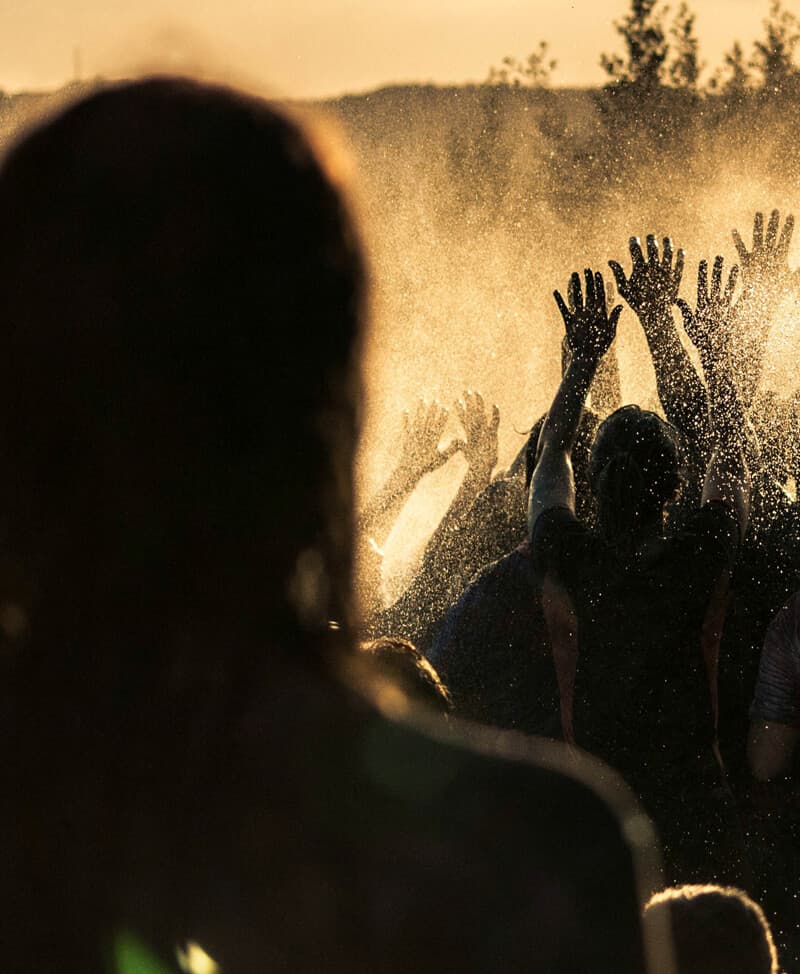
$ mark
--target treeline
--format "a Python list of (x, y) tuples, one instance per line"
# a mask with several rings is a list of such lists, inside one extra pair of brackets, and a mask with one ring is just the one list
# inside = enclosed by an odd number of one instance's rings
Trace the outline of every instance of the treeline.
[(722, 169), (733, 183), (742, 176), (782, 188), (800, 180), (800, 143), (793, 120), (800, 116), (800, 73), (796, 61), (800, 36), (800, 21), (777, 0), (772, 0), (759, 37), (748, 54), (738, 42), (715, 71), (703, 64), (691, 9), (684, 2), (670, 20), (661, 0), (632, 0), (627, 15), (615, 24), (623, 44), (621, 54), (599, 54), (609, 79), (604, 87), (585, 91), (554, 89), (547, 84), (556, 65), (544, 43), (522, 64), (507, 58), (500, 69), (492, 69), (486, 84), (444, 89), (428, 87), (393, 89), (338, 100), (330, 106), (343, 119), (355, 143), (365, 175), (375, 192), (370, 205), (405, 204), (435, 176), (436, 189), (427, 196), (427, 206), (444, 220), (480, 224), (497, 216), (512, 226), (540, 205), (565, 216), (581, 213), (584, 227), (588, 201), (606, 214), (628, 209), (632, 200), (641, 219), (698, 198), (705, 184), (718, 183)]
[[(654, 173), (658, 176), (657, 194), (662, 200), (671, 193), (680, 198), (689, 183), (714, 176), (708, 169), (734, 155), (747, 162), (748, 171), (798, 173), (800, 144), (791, 122), (800, 107), (800, 69), (797, 63), (800, 21), (780, 0), (771, 0), (760, 37), (754, 39), (748, 53), (739, 41), (724, 55), (722, 64), (711, 70), (703, 61), (692, 8), (683, 1), (673, 16), (662, 0), (631, 0), (627, 14), (613, 24), (622, 42), (622, 53), (598, 54), (608, 82), (592, 94), (596, 122), (588, 133), (576, 131), (571, 119), (560, 110), (558, 100), (545, 89), (557, 64), (542, 41), (523, 64), (506, 57), (502, 68), (490, 70), (486, 99), (488, 112), (493, 113), (492, 101), (502, 89), (526, 89), (540, 94), (542, 109), (535, 125), (540, 151), (555, 176), (547, 190), (562, 198), (584, 198), (587, 193), (613, 197), (620, 193), (652, 196)], [(491, 154), (501, 170), (503, 150)], [(491, 138), (491, 125), (482, 136)]]

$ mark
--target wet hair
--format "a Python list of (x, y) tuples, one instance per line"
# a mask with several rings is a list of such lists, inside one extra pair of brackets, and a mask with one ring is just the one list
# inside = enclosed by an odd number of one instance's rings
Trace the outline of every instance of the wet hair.
[(677, 432), (655, 413), (633, 405), (627, 405), (615, 411), (601, 423), (592, 446), (589, 462), (589, 482), (597, 503), (597, 522), (599, 533), (622, 554), (630, 551), (641, 531), (660, 521), (665, 503), (674, 496), (680, 485), (679, 441)]
[(769, 925), (760, 906), (739, 889), (712, 885), (687, 885), (661, 891), (651, 898), (645, 909), (645, 923), (658, 921), (665, 912), (670, 922), (665, 928), (672, 931), (677, 974), (775, 974), (778, 970), (777, 954)]
[(401, 689), (406, 697), (411, 701), (433, 709), (443, 714), (449, 714), (452, 709), (452, 702), (449, 692), (432, 665), (418, 648), (408, 641), (397, 637), (381, 637), (362, 644), (362, 651), (372, 656), (378, 675)]

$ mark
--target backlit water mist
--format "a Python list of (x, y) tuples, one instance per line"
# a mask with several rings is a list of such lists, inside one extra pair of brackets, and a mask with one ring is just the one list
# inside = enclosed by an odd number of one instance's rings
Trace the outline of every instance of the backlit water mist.
[[(681, 295), (693, 301), (699, 259), (721, 253), (730, 265), (737, 257), (730, 230), (738, 228), (749, 247), (755, 210), (800, 211), (800, 177), (794, 165), (775, 163), (774, 131), (756, 119), (741, 119), (736, 126), (709, 128), (697, 117), (684, 145), (679, 137), (661, 157), (657, 145), (639, 160), (633, 147), (619, 179), (607, 169), (593, 181), (592, 168), (614, 134), (602, 133), (590, 92), (551, 92), (538, 96), (512, 90), (401, 88), (336, 102), (326, 106), (343, 125), (355, 156), (360, 209), (373, 272), (373, 329), (365, 374), (369, 399), (359, 470), (362, 493), (367, 497), (390, 472), (401, 410), (412, 408), (418, 396), (451, 404), (464, 389), (477, 389), (500, 406), (500, 468), (509, 463), (535, 419), (548, 407), (559, 378), (562, 325), (551, 292), (565, 287), (570, 272), (588, 265), (608, 272), (607, 260), (616, 259), (629, 269), (628, 240), (631, 235), (668, 235), (687, 252)], [(459, 456), (420, 484), (387, 546), (387, 575), (400, 574), (445, 510), (466, 465)], [(656, 406), (654, 372), (638, 320), (627, 306), (621, 318), (617, 343), (624, 401)], [(773, 332), (762, 386), (786, 395), (795, 389), (800, 336), (796, 305), (789, 299)], [(582, 150), (568, 167), (558, 157), (558, 148), (570, 140)], [(797, 264), (798, 240), (790, 250), (790, 264)]]

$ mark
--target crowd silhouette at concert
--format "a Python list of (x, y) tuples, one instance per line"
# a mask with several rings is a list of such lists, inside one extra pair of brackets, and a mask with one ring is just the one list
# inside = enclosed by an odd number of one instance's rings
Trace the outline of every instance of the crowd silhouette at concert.
[[(353, 468), (361, 409), (361, 352), (369, 336), (366, 260), (342, 175), (321, 137), (273, 105), (236, 91), (184, 79), (160, 78), (103, 87), (22, 137), (0, 168), (0, 630), (4, 703), (0, 950), (8, 972), (191, 971), (197, 944), (222, 972), (755, 972), (800, 971), (799, 809), (795, 756), (800, 719), (800, 396), (782, 399), (761, 386), (765, 348), (780, 303), (800, 290), (788, 261), (794, 218), (756, 213), (750, 241), (734, 231), (738, 265), (704, 254), (693, 274), (669, 236), (630, 239), (630, 264), (577, 270), (553, 295), (564, 324), (562, 381), (507, 470), (497, 472), (499, 411), (470, 391), (455, 404), (463, 437), (443, 443), (448, 410), (423, 402), (405, 419), (394, 468), (377, 494), (355, 510)], [(381, 546), (421, 478), (462, 453), (467, 472), (405, 591), (389, 606), (381, 598)], [(621, 314), (637, 316), (656, 370), (658, 412), (622, 402), (614, 339)]]

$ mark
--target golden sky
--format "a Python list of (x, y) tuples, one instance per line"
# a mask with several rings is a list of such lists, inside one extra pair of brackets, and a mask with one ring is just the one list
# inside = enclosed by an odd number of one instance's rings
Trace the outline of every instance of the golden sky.
[[(0, 0), (0, 86), (9, 91), (58, 86), (78, 72), (85, 78), (100, 73), (110, 75), (156, 66), (192, 69), (210, 62), (227, 74), (289, 96), (312, 97), (366, 90), (386, 83), (412, 81), (451, 83), (484, 80), (489, 68), (508, 54), (522, 58), (542, 40), (548, 41), (559, 66), (552, 80), (559, 85), (601, 84), (604, 75), (598, 65), (599, 52), (618, 49), (611, 21), (625, 13), (627, 0), (370, 0), (63, 0)], [(736, 38), (748, 44), (759, 33), (769, 0), (696, 0), (691, 5), (696, 12), (703, 60), (714, 66)], [(787, 8), (800, 15), (800, 0), (787, 0)]]

